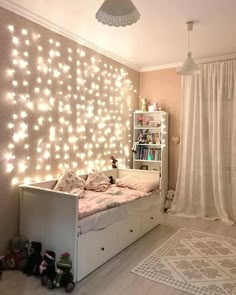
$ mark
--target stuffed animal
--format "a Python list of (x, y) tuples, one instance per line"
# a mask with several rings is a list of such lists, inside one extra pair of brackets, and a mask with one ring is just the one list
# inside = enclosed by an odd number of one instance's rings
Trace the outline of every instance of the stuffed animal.
[(112, 161), (112, 167), (113, 169), (117, 169), (117, 164), (115, 164), (119, 161), (112, 156), (110, 157)]
[(75, 286), (75, 284), (73, 281), (73, 276), (71, 272), (70, 273), (72, 266), (72, 262), (70, 258), (70, 254), (66, 252), (62, 254), (58, 262), (57, 261), (56, 274), (54, 281), (52, 282), (52, 286), (55, 287), (64, 287), (66, 292), (70, 294), (73, 290)]
[(20, 237), (15, 237), (9, 241), (8, 248), (6, 255), (1, 257), (0, 260), (1, 269), (4, 270), (12, 270), (10, 269), (19, 270), (23, 270), (27, 262), (28, 256), (28, 252), (29, 242), (26, 238)]
[(110, 182), (110, 184), (115, 184), (115, 178), (114, 180), (113, 176), (109, 176)]
[(48, 250), (44, 253), (43, 259), (39, 267), (39, 271), (41, 276), (41, 283), (43, 286), (47, 286), (50, 290), (52, 287), (52, 283), (56, 275), (55, 266), (55, 261), (56, 255), (54, 251)]
[(38, 276), (39, 275), (40, 275), (39, 271), (39, 267), (42, 261), (42, 257), (41, 253), (42, 249), (42, 244), (39, 242), (32, 241), (31, 243), (30, 254), (26, 266), (23, 271), (23, 272), (29, 276), (34, 275)]
[(166, 193), (166, 197), (164, 206), (164, 210), (167, 211), (170, 209), (174, 198), (175, 191), (173, 190), (168, 190)]

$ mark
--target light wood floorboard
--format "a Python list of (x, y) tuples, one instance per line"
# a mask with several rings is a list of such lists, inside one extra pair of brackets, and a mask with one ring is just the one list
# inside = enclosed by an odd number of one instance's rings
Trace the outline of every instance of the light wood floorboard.
[[(172, 235), (181, 227), (185, 227), (206, 232), (222, 235), (229, 237), (236, 238), (235, 226), (228, 226), (219, 221), (209, 221), (171, 216), (164, 214), (161, 218), (161, 225), (153, 230), (116, 256), (77, 284), (73, 294), (76, 295), (155, 295), (159, 294), (170, 295), (186, 295), (186, 293), (158, 283), (146, 279), (131, 273), (130, 270), (152, 252)], [(0, 283), (0, 295), (56, 295), (65, 294), (64, 289), (58, 289), (50, 291), (40, 285), (39, 279), (31, 277), (27, 277), (19, 272), (13, 271), (4, 272), (2, 280)]]

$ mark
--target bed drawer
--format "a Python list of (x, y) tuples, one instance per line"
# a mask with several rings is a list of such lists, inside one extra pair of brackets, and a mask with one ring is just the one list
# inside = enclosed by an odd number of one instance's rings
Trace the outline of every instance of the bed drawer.
[(117, 242), (120, 249), (120, 250), (125, 248), (126, 247), (131, 244), (140, 237), (141, 237), (142, 232), (141, 229), (141, 213), (140, 215), (136, 215), (129, 218), (124, 221), (118, 223), (117, 226), (117, 236), (118, 240)]
[(78, 280), (84, 277), (92, 271), (101, 265), (110, 258), (116, 253), (117, 244), (116, 243), (117, 239), (117, 235), (110, 226), (106, 229), (99, 231), (92, 231), (86, 234), (79, 236), (78, 241), (78, 259), (77, 276)]
[(159, 220), (158, 218), (160, 214), (160, 208), (158, 207), (156, 207), (152, 209), (147, 211), (142, 214), (142, 234), (144, 234), (151, 230), (152, 229), (159, 224)]

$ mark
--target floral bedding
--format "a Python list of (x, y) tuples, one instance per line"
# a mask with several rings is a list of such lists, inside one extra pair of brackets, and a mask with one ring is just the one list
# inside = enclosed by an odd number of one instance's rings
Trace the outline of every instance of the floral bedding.
[(98, 212), (119, 206), (130, 202), (143, 197), (149, 196), (151, 193), (144, 192), (124, 187), (118, 187), (115, 185), (111, 185), (106, 192), (99, 192), (88, 190), (84, 190), (84, 198), (79, 200), (79, 219), (81, 219), (88, 216)]

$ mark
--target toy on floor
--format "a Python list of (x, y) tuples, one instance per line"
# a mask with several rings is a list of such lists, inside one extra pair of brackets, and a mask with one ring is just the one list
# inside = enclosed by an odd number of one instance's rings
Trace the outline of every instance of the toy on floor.
[(20, 237), (15, 237), (9, 241), (8, 248), (6, 255), (1, 257), (0, 260), (1, 269), (4, 270), (23, 270), (27, 262), (28, 256), (28, 252), (29, 242), (26, 238)]
[(60, 259), (57, 263), (56, 271), (56, 275), (54, 280), (52, 283), (53, 287), (64, 287), (66, 292), (70, 294), (73, 290), (75, 286), (75, 284), (73, 281), (73, 276), (71, 272), (72, 264), (72, 262), (70, 258), (70, 254), (66, 252), (61, 255)]
[(175, 191), (173, 190), (168, 190), (166, 193), (166, 197), (164, 206), (164, 210), (165, 212), (169, 210), (171, 207), (174, 197)]
[(56, 274), (55, 269), (55, 261), (56, 255), (54, 251), (48, 250), (44, 253), (43, 259), (39, 267), (39, 272), (41, 276), (41, 283), (43, 286), (47, 286), (49, 288), (51, 287), (51, 283), (54, 279)]
[(34, 275), (38, 276), (40, 275), (39, 271), (39, 267), (42, 261), (42, 257), (41, 253), (42, 249), (42, 245), (40, 242), (32, 241), (31, 243), (30, 254), (28, 258), (27, 263), (23, 271), (23, 272), (29, 276)]

